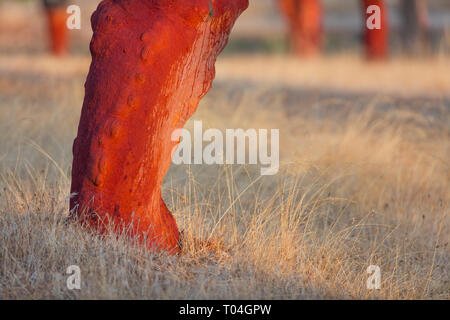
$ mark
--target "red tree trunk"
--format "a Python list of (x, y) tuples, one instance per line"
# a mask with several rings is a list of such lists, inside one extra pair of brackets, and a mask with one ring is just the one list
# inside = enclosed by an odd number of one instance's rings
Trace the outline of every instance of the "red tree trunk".
[(280, 0), (280, 8), (286, 19), (289, 29), (290, 46), (293, 54), (305, 56), (318, 54), (321, 50), (322, 40), (322, 7), (319, 0)]
[(48, 8), (46, 9), (50, 39), (50, 46), (51, 52), (55, 55), (63, 55), (67, 53), (68, 35), (68, 31), (66, 25), (66, 21), (68, 17), (65, 7), (54, 7), (52, 8)]
[[(388, 46), (389, 40), (389, 28), (388, 9), (386, 4), (384, 0), (363, 0), (363, 7), (365, 19), (364, 20), (365, 39), (366, 55), (369, 60), (375, 60), (386, 59), (388, 55), (389, 50)], [(373, 12), (367, 12), (369, 7), (375, 5), (380, 8), (380, 13), (381, 29), (369, 29), (367, 26), (367, 22), (369, 18), (375, 13)]]
[(161, 187), (164, 177), (170, 166), (172, 151), (177, 143), (170, 140), (174, 130), (182, 127), (195, 111), (200, 100), (210, 89), (215, 73), (215, 60), (226, 44), (233, 24), (240, 14), (248, 5), (248, 0), (152, 0), (103, 0), (92, 17), (93, 37), (91, 43), (92, 62), (85, 86), (85, 97), (77, 137), (74, 142), (73, 151), (72, 186), (71, 213), (76, 212), (82, 222), (86, 222), (101, 232), (105, 232), (105, 225), (111, 222), (115, 223), (118, 232), (125, 227), (135, 236), (140, 236), (142, 241), (150, 248), (178, 251), (179, 234), (175, 220), (163, 201), (161, 195)]

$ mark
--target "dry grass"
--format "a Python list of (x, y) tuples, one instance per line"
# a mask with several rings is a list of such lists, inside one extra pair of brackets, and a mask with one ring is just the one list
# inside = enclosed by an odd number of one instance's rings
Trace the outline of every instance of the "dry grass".
[[(450, 60), (448, 55), (442, 54), (432, 59), (406, 59), (402, 57), (396, 57), (387, 62), (377, 63), (367, 63), (356, 53), (344, 53), (323, 58), (301, 60), (280, 55), (274, 57), (249, 55), (244, 57), (240, 56), (229, 59), (218, 65), (218, 77), (241, 79), (247, 79), (253, 81), (261, 81), (261, 70), (264, 70), (264, 79), (267, 84), (301, 85), (307, 88), (324, 88), (349, 91), (351, 90), (400, 95), (406, 96), (417, 95), (433, 96), (440, 95), (449, 96), (450, 88)], [(241, 68), (232, 68), (237, 62)]]
[[(435, 109), (441, 111), (440, 115), (431, 118), (425, 103), (420, 109), (398, 109), (389, 94), (375, 96), (361, 109), (353, 108), (354, 100), (338, 93), (332, 98), (347, 107), (333, 111), (320, 98), (311, 102), (311, 111), (286, 109), (285, 102), (289, 92), (273, 90), (268, 79), (273, 75), (264, 68), (249, 68), (249, 59), (226, 59), (219, 63), (217, 85), (202, 103), (195, 117), (207, 126), (222, 128), (281, 128), (281, 172), (275, 177), (260, 177), (256, 166), (172, 166), (164, 185), (164, 197), (184, 232), (184, 252), (179, 258), (148, 252), (126, 239), (111, 237), (101, 239), (76, 224), (65, 224), (68, 206), (72, 141), (75, 135), (83, 94), (84, 73), (87, 69), (87, 60), (52, 60), (46, 57), (18, 58), (2, 56), (0, 70), (3, 75), (0, 84), (0, 299), (80, 298), (195, 299), (199, 298), (268, 299), (321, 299), (325, 298), (352, 299), (449, 299), (449, 211), (450, 151), (449, 110), (444, 99)], [(67, 291), (65, 269), (73, 264), (81, 266), (82, 290)], [(382, 289), (377, 291), (366, 290), (367, 267), (374, 264), (380, 266), (382, 273)], [(353, 78), (368, 66), (351, 63), (351, 73), (343, 57), (339, 66), (341, 79)], [(236, 70), (252, 69), (254, 82), (235, 85), (238, 75), (225, 72), (226, 68)], [(320, 63), (313, 63), (305, 69), (305, 79), (323, 71)], [(286, 84), (294, 89), (305, 84), (286, 75)], [(418, 92), (433, 87), (433, 78), (427, 74), (427, 83)], [(443, 83), (440, 73), (436, 70), (435, 85)], [(415, 79), (420, 79), (423, 70), (419, 62)], [(301, 95), (293, 100), (294, 108), (303, 100)], [(22, 64), (27, 62), (36, 68), (31, 71)], [(380, 112), (379, 105), (391, 106)], [(197, 239), (211, 241), (209, 246)], [(52, 70), (56, 64), (60, 73)]]

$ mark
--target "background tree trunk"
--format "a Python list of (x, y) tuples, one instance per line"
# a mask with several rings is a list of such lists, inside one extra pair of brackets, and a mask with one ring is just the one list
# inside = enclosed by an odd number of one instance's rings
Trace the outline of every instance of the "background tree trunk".
[(47, 17), (50, 45), (50, 50), (52, 54), (57, 55), (63, 55), (67, 53), (68, 49), (68, 31), (66, 23), (68, 16), (66, 12), (66, 0), (43, 0), (43, 5), (45, 9)]
[[(362, 0), (363, 7), (364, 19), (363, 21), (365, 49), (366, 53), (366, 57), (370, 60), (380, 60), (388, 58), (389, 48), (389, 20), (388, 9), (386, 4), (384, 0)], [(367, 13), (367, 9), (374, 4), (379, 7), (381, 11), (381, 29), (369, 29), (367, 26), (367, 22), (369, 18), (374, 14), (372, 13)]]
[(291, 51), (296, 55), (306, 56), (315, 55), (321, 52), (323, 34), (322, 25), (322, 7), (319, 0), (280, 0), (280, 8), (288, 25), (289, 31), (289, 38)]
[(426, 53), (429, 49), (429, 20), (427, 0), (403, 0), (401, 1), (402, 27), (402, 40), (404, 51), (408, 54), (421, 54)]

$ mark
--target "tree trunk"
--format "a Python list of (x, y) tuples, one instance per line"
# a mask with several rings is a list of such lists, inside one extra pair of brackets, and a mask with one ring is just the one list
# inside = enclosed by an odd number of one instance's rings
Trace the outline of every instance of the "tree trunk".
[(319, 0), (280, 0), (280, 7), (288, 25), (289, 31), (289, 37), (291, 50), (295, 55), (306, 56), (316, 55), (321, 52), (322, 40), (322, 7)]
[(174, 218), (161, 198), (161, 185), (171, 163), (172, 152), (178, 143), (171, 140), (173, 131), (182, 127), (195, 111), (200, 100), (210, 89), (215, 73), (215, 60), (226, 44), (232, 27), (236, 19), (248, 7), (248, 0), (191, 0), (179, 1), (157, 0), (103, 0), (92, 17), (93, 37), (91, 43), (92, 62), (85, 86), (85, 97), (77, 137), (74, 142), (73, 151), (74, 155), (71, 193), (75, 194), (71, 200), (71, 214), (79, 217), (81, 221), (105, 233), (107, 224), (114, 223), (116, 232), (128, 231), (130, 236), (137, 237), (150, 248), (167, 250), (173, 253), (178, 251), (179, 232)]
[(51, 53), (58, 56), (63, 55), (67, 53), (68, 43), (68, 32), (67, 28), (66, 23), (68, 16), (66, 12), (66, 0), (44, 0), (43, 3), (46, 13), (47, 17), (50, 42), (50, 47)]
[(427, 4), (427, 0), (401, 0), (401, 11), (403, 20), (402, 31), (402, 39), (404, 51), (408, 54), (416, 54), (425, 53), (429, 48), (429, 18)]
[[(369, 60), (380, 60), (388, 58), (389, 48), (389, 20), (388, 9), (386, 4), (384, 0), (363, 0), (364, 20), (364, 28), (365, 32), (364, 35), (365, 47), (366, 55)], [(371, 11), (369, 10), (371, 6), (377, 6), (379, 9), (380, 17), (380, 29), (370, 29), (367, 25), (368, 20), (370, 20), (377, 11)]]

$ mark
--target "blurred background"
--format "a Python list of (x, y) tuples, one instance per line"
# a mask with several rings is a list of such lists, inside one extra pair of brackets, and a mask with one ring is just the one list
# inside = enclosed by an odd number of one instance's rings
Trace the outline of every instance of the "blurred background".
[[(225, 69), (218, 73), (219, 77), (225, 74), (252, 81), (293, 82), (301, 86), (328, 87), (342, 89), (374, 91), (393, 91), (399, 94), (405, 91), (414, 92), (418, 94), (445, 93), (450, 88), (448, 77), (444, 76), (450, 51), (450, 2), (443, 0), (387, 0), (382, 14), (386, 14), (388, 23), (385, 34), (378, 40), (373, 40), (372, 47), (377, 48), (376, 41), (381, 42), (386, 48), (380, 53), (370, 53), (370, 41), (363, 28), (365, 21), (361, 0), (305, 0), (312, 5), (301, 8), (298, 0), (251, 0), (249, 9), (241, 16), (233, 30), (229, 44), (219, 59), (218, 70)], [(49, 24), (53, 18), (53, 37), (60, 37), (62, 55), (67, 52), (72, 58), (72, 62), (89, 57), (89, 43), (91, 35), (90, 16), (100, 1), (80, 0), (66, 1), (65, 6), (50, 17), (40, 0), (0, 0), (0, 52), (3, 56), (2, 62), (8, 65), (7, 58), (18, 58), (23, 55), (34, 55), (42, 58), (51, 53), (52, 45)], [(58, 35), (56, 24), (64, 24), (64, 9), (70, 4), (78, 4), (81, 9), (81, 30), (65, 30)], [(378, 64), (378, 69), (361, 62), (381, 59), (385, 64)], [(305, 12), (305, 18), (288, 11)], [(417, 63), (403, 65), (412, 58)], [(335, 77), (345, 69), (346, 76)], [(263, 66), (265, 73), (258, 72)]]
[[(287, 25), (279, 9), (279, 5), (276, 0), (255, 0), (250, 2), (250, 7), (237, 22), (233, 32), (232, 40), (226, 52), (254, 52), (273, 53), (286, 52), (288, 48), (286, 40)], [(0, 8), (1, 52), (45, 52), (48, 38), (46, 17), (40, 0), (0, 0)], [(362, 21), (361, 0), (322, 0), (323, 10), (323, 24), (325, 37), (324, 44), (324, 52), (329, 53), (361, 49)], [(434, 51), (448, 50), (450, 17), (450, 2), (445, 0), (428, 0), (430, 36)], [(71, 44), (71, 53), (78, 54), (88, 54), (88, 43), (91, 35), (90, 16), (100, 1), (96, 0), (73, 0), (66, 3), (79, 5), (81, 9), (82, 27), (79, 31), (75, 30), (70, 32)], [(402, 11), (401, 0), (387, 0), (389, 11), (389, 17), (392, 28), (390, 43), (393, 52), (398, 54), (401, 50)]]

